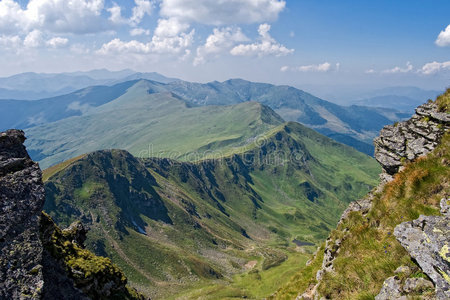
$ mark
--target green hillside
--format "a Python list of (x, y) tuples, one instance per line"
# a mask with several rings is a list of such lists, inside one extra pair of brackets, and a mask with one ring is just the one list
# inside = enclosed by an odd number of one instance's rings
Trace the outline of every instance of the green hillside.
[[(122, 150), (97, 151), (56, 167), (47, 173), (46, 191), (47, 197), (45, 209), (58, 223), (65, 224), (79, 218), (91, 227), (87, 242), (88, 248), (100, 255), (108, 256), (123, 269), (132, 285), (141, 291), (156, 298), (181, 295), (186, 298), (197, 299), (199, 295), (213, 299), (231, 297), (261, 298), (269, 295), (303, 267), (307, 257), (335, 226), (340, 215), (349, 202), (363, 195), (377, 183), (378, 166), (371, 158), (349, 147), (337, 143), (297, 123), (287, 123), (272, 127), (280, 119), (273, 117), (260, 122), (270, 129), (254, 140), (250, 140), (236, 148), (224, 148), (221, 158), (217, 153), (210, 154), (210, 159), (193, 162), (183, 162), (166, 158), (136, 158)], [(228, 113), (237, 107), (219, 107)], [(243, 105), (241, 118), (248, 117)], [(174, 101), (172, 96), (167, 96), (168, 103)], [(141, 101), (152, 101), (151, 95)], [(248, 103), (259, 108), (265, 108), (255, 103)], [(231, 122), (231, 129), (239, 123)]]
[[(334, 261), (334, 272), (325, 274), (317, 290), (320, 294), (330, 299), (373, 299), (379, 293), (385, 279), (394, 275), (394, 271), (401, 265), (407, 265), (412, 271), (412, 277), (427, 277), (393, 235), (394, 229), (400, 223), (417, 219), (421, 215), (439, 215), (439, 203), (442, 198), (449, 195), (450, 191), (449, 185), (450, 171), (448, 164), (450, 160), (450, 135), (446, 134), (437, 148), (427, 156), (405, 166), (404, 170), (395, 175), (394, 180), (388, 183), (379, 194), (375, 194), (373, 205), (367, 216), (363, 217), (360, 212), (352, 212), (346, 220), (331, 233), (330, 238), (332, 242), (345, 236), (341, 245), (339, 254)], [(300, 293), (306, 290), (310, 284), (316, 282), (315, 277), (316, 273), (321, 267), (323, 256), (323, 247), (309, 266), (297, 274), (274, 295), (273, 299), (294, 299)], [(438, 98), (438, 103), (443, 111), (448, 110), (448, 92), (446, 97)], [(416, 299), (422, 299), (419, 294)], [(428, 296), (433, 296), (431, 291)]]
[(215, 155), (222, 156), (223, 152), (250, 143), (261, 134), (284, 121), (270, 109), (254, 101), (231, 106), (190, 107), (176, 96), (168, 92), (149, 94), (149, 89), (154, 86), (148, 81), (140, 81), (128, 89), (126, 93), (113, 101), (92, 109), (86, 114), (27, 129), (27, 148), (33, 158), (40, 162), (41, 167), (45, 168), (68, 159), (91, 151), (114, 148), (127, 150), (137, 157), (166, 157), (191, 161), (200, 159), (216, 151), (220, 151)]
[[(33, 101), (9, 100), (0, 100), (0, 129), (15, 128), (26, 129), (28, 139), (27, 143), (32, 158), (41, 162), (44, 168), (69, 158), (86, 152), (108, 148), (125, 148), (136, 155), (140, 152), (148, 152), (151, 145), (166, 154), (168, 148), (178, 153), (171, 153), (174, 159), (198, 149), (189, 147), (193, 144), (203, 146), (212, 150), (220, 148), (224, 145), (239, 144), (249, 138), (254, 138), (258, 133), (253, 131), (250, 135), (246, 128), (255, 129), (254, 119), (248, 123), (258, 110), (252, 100), (272, 109), (285, 120), (299, 122), (327, 136), (369, 155), (373, 154), (372, 139), (383, 126), (406, 116), (393, 110), (357, 106), (344, 107), (326, 101), (293, 87), (250, 82), (238, 79), (204, 84), (187, 82), (178, 80), (165, 83), (138, 79), (147, 75), (135, 74), (128, 81), (109, 86), (93, 86), (65, 95)], [(146, 138), (155, 138), (156, 132), (163, 137), (176, 133), (186, 140), (179, 144), (163, 139), (149, 142)], [(230, 110), (230, 105), (236, 105), (240, 115), (233, 112), (229, 122), (222, 123), (211, 123), (215, 118), (223, 122)], [(239, 130), (235, 130), (228, 136), (222, 137), (217, 131), (230, 131), (230, 126), (241, 126)], [(195, 134), (206, 136), (206, 140), (195, 138)], [(80, 141), (85, 148), (79, 152)], [(178, 149), (181, 144), (188, 147)], [(168, 106), (162, 108), (158, 103)]]

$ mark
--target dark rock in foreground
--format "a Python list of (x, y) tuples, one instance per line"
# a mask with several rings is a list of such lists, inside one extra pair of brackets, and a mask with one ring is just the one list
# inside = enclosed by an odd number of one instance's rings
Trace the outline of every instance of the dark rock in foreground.
[(97, 256), (85, 249), (83, 244), (86, 238), (87, 231), (80, 222), (73, 223), (69, 228), (62, 230), (55, 224), (49, 216), (42, 212), (45, 196), (41, 171), (38, 164), (31, 160), (23, 144), (25, 140), (24, 132), (20, 130), (9, 130), (0, 134), (0, 299), (72, 299), (76, 300), (91, 299), (142, 299), (144, 298), (126, 286), (127, 280), (122, 271), (107, 258)]
[(30, 159), (23, 144), (25, 139), (23, 131), (17, 130), (10, 130), (0, 133), (0, 266), (0, 299), (41, 298), (44, 282), (41, 262), (43, 249), (39, 236), (39, 220), (45, 197), (39, 166)]

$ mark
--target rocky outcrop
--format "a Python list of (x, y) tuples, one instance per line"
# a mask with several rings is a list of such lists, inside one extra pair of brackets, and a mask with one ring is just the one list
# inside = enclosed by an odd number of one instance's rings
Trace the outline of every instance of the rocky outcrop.
[(433, 283), (429, 280), (424, 278), (409, 278), (412, 272), (412, 270), (407, 266), (401, 266), (395, 270), (395, 276), (390, 277), (385, 280), (381, 289), (379, 293), (375, 298), (375, 300), (395, 300), (400, 299), (404, 300), (417, 298), (424, 300), (432, 300), (436, 299), (434, 291), (434, 287)]
[(442, 136), (450, 127), (450, 115), (445, 112), (439, 112), (438, 105), (434, 102), (428, 102), (416, 108), (416, 112), (409, 120), (386, 126), (382, 129), (379, 136), (374, 140), (375, 148), (375, 158), (381, 165), (386, 174), (391, 175), (397, 173), (399, 169), (405, 161), (411, 161), (418, 157), (426, 154), (432, 151), (438, 144)]
[(25, 140), (24, 132), (19, 130), (10, 130), (0, 133), (0, 292), (0, 299), (72, 299), (76, 300), (91, 299), (144, 299), (126, 286), (127, 280), (123, 273), (107, 258), (96, 256), (84, 248), (87, 230), (80, 222), (73, 223), (69, 228), (62, 230), (53, 222), (49, 216), (42, 212), (45, 196), (39, 165), (31, 160), (23, 144)]
[(41, 298), (44, 282), (41, 262), (43, 249), (39, 236), (39, 217), (45, 199), (39, 166), (30, 159), (23, 144), (25, 139), (23, 131), (15, 130), (11, 130), (0, 133), (0, 267), (0, 299), (12, 299)]
[[(352, 212), (359, 212), (364, 217), (368, 214), (372, 207), (373, 196), (382, 191), (386, 183), (393, 179), (393, 175), (398, 172), (403, 164), (407, 161), (413, 161), (419, 157), (425, 155), (435, 149), (442, 137), (450, 128), (450, 114), (446, 112), (441, 112), (436, 102), (430, 101), (416, 108), (416, 112), (409, 120), (386, 126), (381, 130), (380, 135), (374, 140), (375, 148), (375, 157), (384, 170), (380, 175), (381, 181), (379, 185), (364, 198), (351, 203), (341, 216), (338, 227), (345, 221)], [(436, 294), (439, 299), (450, 299), (448, 285), (450, 281), (449, 269), (450, 265), (449, 237), (450, 237), (448, 217), (428, 217), (423, 216), (419, 219), (396, 228), (396, 232), (402, 236), (401, 243), (419, 263), (423, 270), (433, 281), (436, 286)], [(306, 291), (299, 295), (296, 299), (320, 299), (317, 291), (322, 279), (327, 272), (334, 272), (333, 262), (338, 257), (341, 243), (348, 237), (348, 229), (343, 227), (338, 238), (333, 239), (329, 237), (326, 242), (321, 269), (316, 274), (317, 283), (308, 287)], [(397, 299), (406, 294), (416, 295), (417, 291), (413, 289), (414, 285), (423, 287), (422, 284), (428, 287), (431, 282), (425, 283), (420, 280), (404, 281), (405, 275), (401, 281), (396, 275), (386, 280), (377, 299)], [(436, 264), (430, 257), (434, 257), (442, 264)], [(449, 212), (450, 208), (446, 206), (442, 211)], [(443, 279), (447, 281), (444, 285)]]
[(418, 219), (410, 222), (405, 222), (395, 227), (394, 234), (398, 240), (419, 265), (423, 271), (432, 279), (436, 287), (436, 295), (438, 299), (450, 299), (450, 204), (450, 198), (445, 198), (441, 200), (441, 210), (442, 216), (425, 216), (421, 215)]

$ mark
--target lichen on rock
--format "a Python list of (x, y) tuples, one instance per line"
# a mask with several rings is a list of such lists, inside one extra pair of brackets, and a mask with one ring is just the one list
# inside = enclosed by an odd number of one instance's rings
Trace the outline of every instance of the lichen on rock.
[(450, 214), (447, 203), (449, 199), (445, 198), (441, 200), (441, 212), (447, 212), (441, 216), (421, 216), (414, 221), (402, 223), (395, 228), (394, 233), (397, 239), (408, 252), (417, 262), (423, 271), (432, 279), (436, 286), (436, 296), (440, 299), (450, 299), (450, 255), (449, 251), (450, 239)]

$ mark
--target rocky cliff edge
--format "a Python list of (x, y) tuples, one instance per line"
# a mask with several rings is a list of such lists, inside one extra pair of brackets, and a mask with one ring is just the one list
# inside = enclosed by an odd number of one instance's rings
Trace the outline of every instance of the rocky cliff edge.
[(127, 280), (122, 271), (107, 258), (97, 256), (85, 249), (83, 245), (87, 231), (81, 223), (77, 222), (65, 230), (61, 230), (48, 215), (42, 212), (45, 199), (45, 193), (42, 181), (42, 175), (38, 164), (31, 160), (23, 144), (25, 140), (24, 132), (20, 130), (9, 130), (0, 133), (0, 299), (72, 299), (76, 300), (91, 299), (144, 299), (137, 292), (126, 286)]

